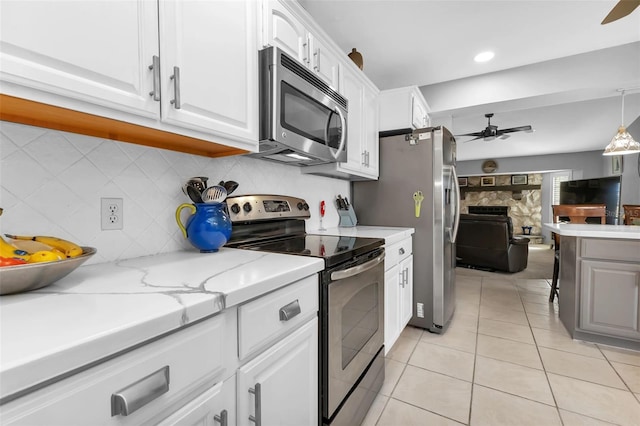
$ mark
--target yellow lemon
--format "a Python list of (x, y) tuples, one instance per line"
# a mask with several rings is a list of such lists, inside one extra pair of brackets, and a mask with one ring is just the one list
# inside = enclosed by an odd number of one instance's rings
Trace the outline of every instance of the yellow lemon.
[(27, 263), (33, 263), (48, 262), (60, 260), (66, 258), (58, 252), (56, 252), (49, 250), (42, 250), (32, 253)]

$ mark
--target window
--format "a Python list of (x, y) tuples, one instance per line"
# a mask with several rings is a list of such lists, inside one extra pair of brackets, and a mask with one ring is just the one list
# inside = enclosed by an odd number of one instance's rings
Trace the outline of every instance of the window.
[(552, 188), (551, 201), (551, 205), (558, 204), (560, 203), (560, 183), (571, 179), (571, 171), (564, 171), (562, 172), (551, 173), (550, 176), (552, 180), (551, 182)]

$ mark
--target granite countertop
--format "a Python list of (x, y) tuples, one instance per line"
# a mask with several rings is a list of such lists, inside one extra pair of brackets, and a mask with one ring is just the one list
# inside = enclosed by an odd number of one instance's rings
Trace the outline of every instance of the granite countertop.
[(52, 285), (35, 291), (0, 297), (0, 400), (31, 387), (191, 323), (320, 271), (324, 268), (323, 259), (223, 248), (217, 253), (202, 254), (194, 250), (129, 259), (118, 262), (83, 266)]
[(354, 227), (336, 227), (328, 228), (323, 231), (316, 229), (307, 230), (307, 233), (312, 234), (322, 234), (344, 236), (349, 236), (373, 238), (384, 238), (386, 245), (390, 245), (400, 241), (407, 237), (411, 236), (415, 232), (415, 228), (397, 227), (367, 226), (358, 226)]
[(585, 237), (597, 238), (620, 239), (640, 240), (640, 226), (625, 225), (589, 224), (554, 223), (544, 223), (542, 228), (558, 234), (562, 236)]

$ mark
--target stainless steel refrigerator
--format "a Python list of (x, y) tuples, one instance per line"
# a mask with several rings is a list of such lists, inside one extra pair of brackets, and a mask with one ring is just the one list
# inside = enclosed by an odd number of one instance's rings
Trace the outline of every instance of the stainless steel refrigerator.
[(413, 314), (410, 324), (438, 333), (444, 332), (452, 319), (455, 308), (455, 241), (459, 220), (459, 206), (460, 192), (455, 169), (456, 155), (456, 142), (452, 134), (444, 126), (413, 130), (407, 129), (380, 133), (380, 165), (379, 180), (354, 182), (352, 189), (352, 202), (360, 225), (415, 227), (413, 238), (414, 279), (413, 302)]

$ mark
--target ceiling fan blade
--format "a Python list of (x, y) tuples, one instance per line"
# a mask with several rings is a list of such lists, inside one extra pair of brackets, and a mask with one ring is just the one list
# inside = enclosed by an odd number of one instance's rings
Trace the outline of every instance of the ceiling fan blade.
[(527, 132), (531, 132), (533, 128), (529, 125), (525, 125), (527, 126), (523, 126), (506, 129), (499, 130), (499, 134), (509, 133), (520, 132), (522, 131)]
[(480, 132), (476, 132), (464, 134), (460, 134), (454, 135), (455, 137), (464, 136), (474, 136), (478, 137), (483, 135), (483, 133), (481, 130)]
[(624, 17), (628, 15), (634, 11), (640, 4), (640, 0), (620, 0), (609, 13), (600, 24), (603, 25), (615, 21)]
[(478, 139), (482, 139), (482, 136), (478, 136), (474, 138), (466, 141), (463, 142), (465, 143), (470, 142)]

